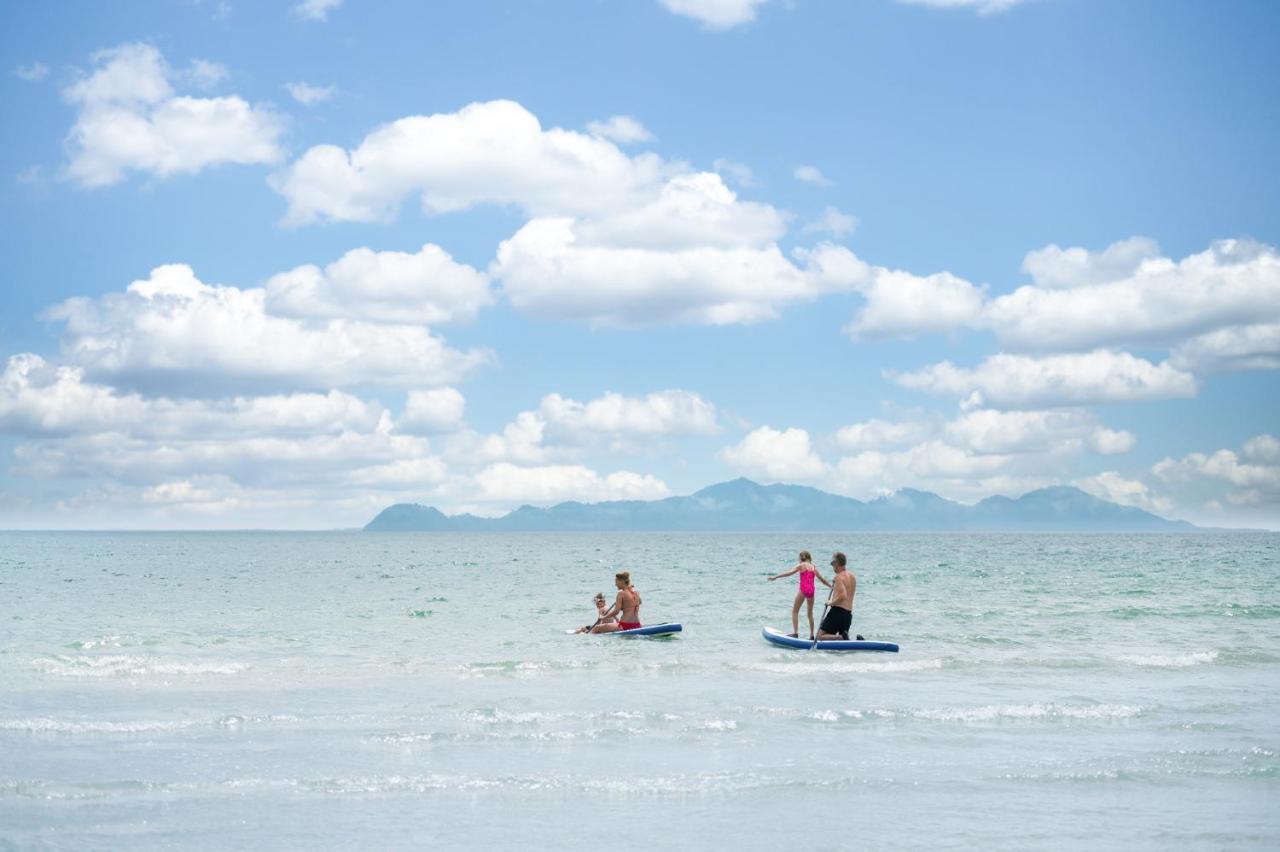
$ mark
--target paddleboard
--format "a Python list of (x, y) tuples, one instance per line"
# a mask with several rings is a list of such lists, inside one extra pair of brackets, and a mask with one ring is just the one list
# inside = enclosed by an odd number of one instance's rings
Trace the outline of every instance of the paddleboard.
[[(862, 651), (899, 652), (899, 646), (893, 643), (872, 641), (846, 640), (819, 640), (816, 645), (816, 650), (843, 651)], [(776, 645), (797, 649), (809, 649), (814, 647), (814, 641), (804, 638), (794, 638), (783, 632), (770, 627), (765, 627), (762, 632), (764, 639)]]
[(662, 623), (660, 624), (648, 625), (629, 630), (622, 630), (600, 635), (615, 636), (656, 636), (673, 634), (682, 632), (682, 625), (678, 623)]
[[(682, 632), (682, 625), (678, 623), (660, 623), (662, 624), (647, 625), (636, 629), (598, 634), (593, 635), (612, 636), (657, 636), (668, 635)], [(565, 630), (566, 634), (582, 634), (579, 629)]]

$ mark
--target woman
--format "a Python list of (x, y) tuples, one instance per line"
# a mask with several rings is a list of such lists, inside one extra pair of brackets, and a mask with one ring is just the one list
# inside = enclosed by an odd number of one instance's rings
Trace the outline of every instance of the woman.
[[(632, 587), (628, 571), (615, 574), (615, 582), (618, 592), (614, 604), (603, 614), (602, 621), (590, 630), (594, 634), (636, 629), (642, 627), (639, 616), (639, 609), (642, 602), (639, 592)], [(607, 621), (615, 616), (619, 617), (616, 623)]]

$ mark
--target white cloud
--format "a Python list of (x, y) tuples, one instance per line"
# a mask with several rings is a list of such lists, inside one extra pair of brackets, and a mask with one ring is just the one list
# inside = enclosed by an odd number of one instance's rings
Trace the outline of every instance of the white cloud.
[(1024, 0), (898, 0), (898, 2), (915, 5), (921, 5), (943, 9), (971, 9), (982, 15), (987, 15), (1002, 12), (1012, 8)]
[(806, 266), (800, 268), (784, 257), (776, 245), (723, 247), (701, 246), (672, 249), (639, 248), (581, 244), (574, 221), (567, 219), (536, 219), (501, 244), (491, 272), (503, 282), (504, 292), (516, 308), (539, 315), (589, 321), (599, 325), (634, 326), (664, 322), (720, 325), (755, 322), (776, 317), (781, 307), (793, 302), (811, 300), (823, 294), (851, 289), (850, 280), (821, 265), (824, 257), (840, 250), (830, 246), (809, 257)]
[(723, 30), (749, 23), (755, 19), (759, 7), (769, 0), (659, 0), (672, 13), (697, 20), (710, 30)]
[(711, 435), (719, 431), (715, 406), (695, 393), (681, 390), (666, 390), (639, 397), (629, 397), (611, 392), (584, 403), (554, 393), (543, 397), (537, 412), (554, 438), (575, 441), (594, 435), (619, 437), (634, 436)]
[(593, 135), (605, 138), (620, 144), (629, 144), (648, 141), (654, 138), (652, 133), (633, 117), (625, 115), (614, 115), (604, 121), (593, 121), (588, 124), (588, 131)]
[(174, 95), (170, 71), (158, 49), (135, 42), (95, 54), (93, 72), (65, 89), (64, 97), (78, 108), (77, 118), (66, 140), (70, 156), (66, 169), (68, 177), (85, 187), (98, 187), (120, 182), (128, 171), (138, 171), (161, 177), (197, 172), (222, 163), (253, 164), (275, 162), (283, 155), (277, 141), (284, 127), (279, 116), (264, 108), (253, 106), (237, 96), (202, 98)]
[[(1025, 286), (991, 301), (984, 313), (981, 325), (992, 330), (1005, 345), (1028, 350), (1082, 350), (1101, 346), (1168, 345), (1224, 327), (1280, 322), (1280, 255), (1273, 247), (1242, 240), (1222, 240), (1203, 252), (1176, 261), (1152, 256), (1155, 246), (1148, 241), (1132, 240), (1114, 245), (1098, 255), (1077, 256), (1068, 264), (1062, 258), (1080, 249), (1056, 250), (1056, 260), (1051, 263), (1035, 253), (1027, 257), (1038, 281), (1048, 280), (1053, 287)], [(1132, 274), (1124, 274), (1136, 262)]]
[(81, 368), (52, 364), (29, 352), (11, 356), (0, 378), (0, 432), (38, 437), (114, 433), (152, 440), (189, 439), (193, 436), (214, 439), (263, 433), (281, 436), (375, 430), (384, 426), (385, 409), (342, 392), (224, 398), (216, 400), (175, 400), (162, 397), (147, 397), (87, 381)]
[(1004, 411), (983, 409), (966, 412), (946, 425), (944, 433), (952, 444), (978, 453), (999, 454), (1076, 451), (1086, 444), (1096, 452), (1107, 455), (1125, 452), (1132, 448), (1136, 440), (1131, 433), (1113, 430), (1101, 426), (1093, 415), (1080, 409), (1069, 409), (1045, 411)]
[(1280, 369), (1280, 323), (1262, 323), (1258, 324), (1225, 327), (1190, 339), (1176, 346), (1171, 353), (1170, 362), (1178, 368), (1200, 373), (1247, 370)]
[(832, 182), (824, 176), (822, 172), (816, 167), (811, 165), (799, 165), (793, 169), (793, 177), (799, 181), (822, 187), (828, 187), (832, 185)]
[(762, 426), (747, 434), (739, 444), (726, 447), (718, 454), (721, 459), (747, 476), (767, 482), (789, 482), (818, 480), (828, 472), (828, 467), (813, 450), (808, 432), (798, 428), (790, 428), (780, 431), (767, 426)]
[(333, 86), (317, 86), (308, 84), (304, 82), (291, 82), (285, 84), (285, 88), (293, 99), (304, 106), (310, 106), (330, 100), (334, 95), (337, 89)]
[(412, 434), (432, 434), (456, 432), (462, 428), (465, 409), (465, 400), (462, 394), (451, 386), (424, 390), (412, 390), (408, 393), (405, 408), (401, 416), (396, 422), (396, 429)]
[(49, 73), (49, 66), (41, 62), (35, 61), (26, 65), (19, 66), (12, 71), (13, 75), (19, 79), (28, 82), (38, 82), (44, 79)]
[(822, 215), (802, 228), (805, 233), (829, 233), (839, 237), (852, 233), (858, 224), (856, 217), (843, 213), (833, 206), (829, 205), (824, 208)]
[(1280, 441), (1270, 434), (1260, 434), (1246, 441), (1240, 452), (1222, 448), (1210, 453), (1192, 452), (1179, 459), (1165, 458), (1152, 466), (1148, 484), (1162, 486), (1186, 514), (1199, 514), (1201, 522), (1264, 525), (1274, 529), (1280, 526)]
[(844, 330), (856, 339), (871, 339), (896, 336), (909, 337), (930, 333), (947, 332), (972, 323), (981, 313), (985, 289), (946, 272), (920, 277), (904, 271), (873, 267), (861, 290), (867, 302)]
[(392, 218), (404, 197), (417, 193), (425, 210), (440, 213), (486, 203), (516, 205), (534, 214), (561, 215), (615, 209), (636, 196), (651, 195), (670, 168), (654, 155), (627, 156), (610, 140), (557, 128), (544, 130), (535, 116), (511, 100), (470, 104), (457, 112), (402, 118), (372, 132), (351, 152), (330, 144), (312, 147), (284, 170), (272, 176), (271, 185), (289, 202), (285, 222), (295, 226), (320, 221), (380, 221)]
[(924, 441), (936, 432), (936, 425), (928, 421), (914, 421), (910, 420), (895, 422), (873, 419), (839, 429), (835, 436), (835, 443), (839, 449), (850, 452), (906, 447)]
[(1145, 261), (1160, 259), (1159, 245), (1147, 237), (1136, 236), (1115, 243), (1100, 251), (1093, 251), (1080, 247), (1062, 248), (1055, 244), (1027, 253), (1021, 269), (1032, 278), (1035, 286), (1048, 290), (1073, 288), (1107, 283), (1128, 278), (1138, 271)]
[(329, 13), (342, 6), (343, 0), (301, 0), (291, 7), (291, 11), (298, 19), (322, 22), (327, 21)]
[(670, 496), (667, 484), (652, 476), (626, 471), (619, 471), (604, 476), (582, 465), (552, 465), (533, 467), (523, 467), (503, 462), (486, 467), (474, 476), (476, 491), (472, 499), (505, 505), (529, 503), (545, 505), (571, 500), (594, 502), (618, 500), (652, 500)]
[(265, 311), (282, 317), (343, 319), (397, 324), (437, 324), (470, 320), (493, 300), (486, 275), (455, 260), (440, 247), (427, 243), (415, 254), (391, 251), (377, 252), (367, 248), (353, 249), (323, 268), (308, 264), (271, 277), (266, 284)]
[(93, 377), (109, 377), (113, 382), (155, 389), (174, 385), (186, 393), (216, 394), (237, 389), (306, 388), (323, 389), (363, 384), (414, 386), (452, 383), (472, 369), (493, 359), (487, 350), (456, 351), (420, 326), (378, 324), (340, 319), (305, 322), (268, 313), (265, 290), (204, 285), (185, 264), (157, 267), (148, 279), (133, 282), (124, 293), (113, 293), (94, 299), (72, 298), (49, 310), (45, 317), (63, 322), (62, 346), (65, 357)]
[(184, 76), (199, 88), (206, 89), (213, 88), (230, 77), (229, 73), (225, 66), (215, 62), (201, 59), (194, 59)]
[(1124, 352), (1098, 350), (1087, 353), (1034, 357), (1001, 353), (987, 358), (975, 368), (960, 368), (947, 361), (910, 373), (891, 373), (887, 376), (902, 386), (932, 394), (963, 398), (970, 407), (988, 405), (1000, 408), (1038, 408), (1108, 402), (1122, 402), (1195, 396), (1197, 386), (1195, 378), (1165, 362), (1155, 364)]
[(745, 164), (725, 158), (718, 158), (712, 163), (714, 171), (729, 179), (740, 188), (749, 188), (759, 186), (753, 170)]
[(1174, 502), (1169, 498), (1158, 493), (1147, 484), (1138, 479), (1129, 479), (1114, 471), (1105, 471), (1097, 475), (1077, 480), (1074, 484), (1088, 493), (1105, 500), (1166, 516), (1175, 510)]

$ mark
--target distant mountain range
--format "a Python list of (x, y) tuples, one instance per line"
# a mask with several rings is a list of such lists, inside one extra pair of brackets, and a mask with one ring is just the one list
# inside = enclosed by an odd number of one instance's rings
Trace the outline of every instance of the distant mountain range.
[(524, 506), (499, 518), (483, 518), (468, 514), (449, 516), (432, 507), (414, 504), (395, 504), (380, 512), (364, 529), (368, 531), (950, 531), (1186, 531), (1199, 529), (1186, 522), (1168, 520), (1144, 511), (1099, 499), (1073, 487), (1053, 487), (1032, 491), (1016, 499), (1000, 496), (990, 497), (972, 506), (954, 502), (931, 493), (907, 489), (866, 502), (796, 485), (762, 485), (744, 478), (707, 487), (693, 494), (652, 501), (618, 501), (590, 504), (569, 501), (545, 508)]

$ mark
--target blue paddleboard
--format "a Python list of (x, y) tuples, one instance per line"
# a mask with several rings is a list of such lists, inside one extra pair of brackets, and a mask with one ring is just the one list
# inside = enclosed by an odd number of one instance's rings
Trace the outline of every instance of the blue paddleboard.
[(661, 624), (647, 625), (635, 629), (615, 631), (600, 635), (615, 636), (656, 636), (672, 634), (682, 632), (682, 625), (678, 623), (663, 623)]
[[(819, 640), (816, 644), (816, 650), (845, 651), (862, 651), (899, 652), (899, 646), (894, 643), (872, 641), (846, 640)], [(762, 633), (763, 637), (769, 642), (780, 646), (797, 649), (809, 649), (814, 647), (814, 642), (808, 639), (792, 637), (771, 627), (765, 627)]]

